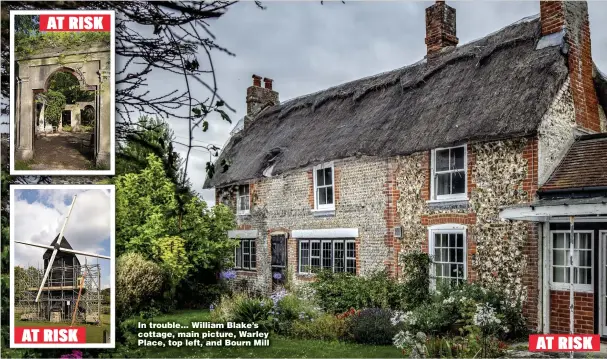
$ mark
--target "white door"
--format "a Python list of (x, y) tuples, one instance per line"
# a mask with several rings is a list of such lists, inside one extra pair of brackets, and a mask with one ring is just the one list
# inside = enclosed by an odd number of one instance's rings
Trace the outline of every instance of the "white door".
[(601, 250), (600, 257), (600, 276), (599, 274), (600, 282), (600, 305), (599, 303), (600, 311), (599, 328), (601, 336), (607, 336), (607, 231), (601, 231), (600, 240), (600, 246)]

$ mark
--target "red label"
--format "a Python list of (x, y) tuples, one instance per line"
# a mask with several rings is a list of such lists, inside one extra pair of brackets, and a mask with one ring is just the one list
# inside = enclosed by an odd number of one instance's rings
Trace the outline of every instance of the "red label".
[(567, 352), (571, 351), (578, 352), (600, 351), (600, 339), (599, 335), (586, 334), (560, 335), (554, 335), (549, 334), (545, 335), (529, 335), (529, 350), (533, 352)]
[(14, 327), (14, 340), (16, 344), (47, 344), (86, 343), (86, 327)]
[(50, 15), (47, 14), (39, 16), (39, 31), (100, 31), (107, 32), (111, 30), (111, 19), (110, 14), (64, 14)]

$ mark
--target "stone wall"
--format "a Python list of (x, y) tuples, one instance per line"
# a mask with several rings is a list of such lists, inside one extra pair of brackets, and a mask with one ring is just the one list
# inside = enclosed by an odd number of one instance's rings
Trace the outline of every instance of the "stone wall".
[(558, 93), (549, 109), (544, 116), (538, 129), (539, 139), (539, 163), (538, 176), (540, 185), (546, 182), (551, 174), (558, 165), (564, 156), (574, 140), (575, 115), (575, 111), (573, 99), (570, 89), (570, 83), (568, 79)]

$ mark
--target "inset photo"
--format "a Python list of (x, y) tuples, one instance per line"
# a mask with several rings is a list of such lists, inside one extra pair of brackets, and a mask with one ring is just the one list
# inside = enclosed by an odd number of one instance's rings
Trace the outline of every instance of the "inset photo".
[(10, 264), (11, 291), (10, 344), (12, 348), (115, 348), (115, 282), (114, 237), (115, 191), (113, 185), (11, 185), (10, 218)]
[(10, 12), (10, 98), (10, 133), (11, 148), (10, 175), (114, 175), (115, 153), (115, 17), (114, 11), (88, 10), (22, 10)]

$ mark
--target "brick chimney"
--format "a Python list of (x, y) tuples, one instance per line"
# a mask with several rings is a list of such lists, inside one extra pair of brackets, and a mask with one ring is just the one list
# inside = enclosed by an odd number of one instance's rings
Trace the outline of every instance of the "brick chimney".
[(269, 106), (279, 105), (279, 95), (277, 91), (272, 90), (272, 86), (273, 80), (269, 78), (263, 78), (264, 87), (261, 86), (262, 77), (253, 74), (253, 85), (247, 88), (246, 102), (247, 104), (247, 113), (245, 117), (245, 128), (247, 128), (257, 115), (265, 108)]
[(540, 1), (540, 9), (541, 31), (543, 36), (554, 34), (563, 31), (567, 45), (565, 50), (568, 56), (568, 63), (570, 82), (575, 108), (577, 125), (585, 129), (600, 132), (600, 122), (598, 106), (598, 99), (594, 87), (592, 74), (593, 66), (591, 51), (591, 43), (588, 14), (588, 9), (586, 1)]
[(436, 3), (426, 9), (426, 35), (425, 42), (427, 46), (427, 56), (430, 57), (439, 53), (444, 49), (449, 47), (453, 47), (457, 45), (459, 40), (456, 36), (456, 10), (448, 5), (443, 1), (436, 1)]

